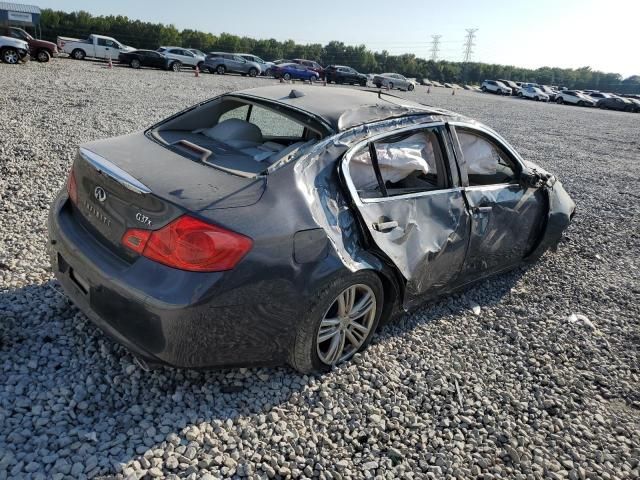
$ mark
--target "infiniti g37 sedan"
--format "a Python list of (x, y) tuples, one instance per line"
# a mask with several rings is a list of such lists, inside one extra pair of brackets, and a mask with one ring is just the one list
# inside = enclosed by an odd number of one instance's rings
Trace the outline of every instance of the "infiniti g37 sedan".
[(225, 94), (196, 105), (138, 133), (84, 144), (79, 148), (66, 185), (52, 205), (49, 222), (51, 260), (56, 277), (71, 300), (99, 327), (148, 366), (161, 364), (192, 368), (288, 363), (301, 372), (322, 371), (348, 359), (367, 345), (378, 326), (400, 311), (534, 259), (557, 245), (576, 208), (556, 177), (525, 160), (493, 130), (462, 116), (379, 92), (338, 88), (276, 85)]

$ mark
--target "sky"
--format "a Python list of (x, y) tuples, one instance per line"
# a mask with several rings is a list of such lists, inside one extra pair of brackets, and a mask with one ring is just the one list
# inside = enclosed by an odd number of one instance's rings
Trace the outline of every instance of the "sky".
[(477, 28), (471, 60), (533, 68), (544, 66), (575, 68), (588, 66), (596, 70), (620, 73), (625, 77), (640, 73), (640, 0), (537, 0), (522, 2), (515, 0), (456, 0), (452, 1), (412, 0), (401, 1), (369, 0), (318, 0), (314, 1), (252, 0), (181, 0), (115, 0), (103, 1), (73, 0), (28, 0), (23, 3), (35, 3), (40, 7), (68, 11), (85, 10), (95, 15), (124, 15), (134, 19), (175, 25), (179, 29), (190, 28), (218, 34), (224, 32), (257, 38), (291, 39), (300, 43), (327, 43), (333, 39), (349, 44), (364, 44), (372, 50), (387, 50), (392, 54), (411, 53), (430, 59), (432, 35), (441, 35), (439, 58), (454, 61), (463, 60), (466, 29)]

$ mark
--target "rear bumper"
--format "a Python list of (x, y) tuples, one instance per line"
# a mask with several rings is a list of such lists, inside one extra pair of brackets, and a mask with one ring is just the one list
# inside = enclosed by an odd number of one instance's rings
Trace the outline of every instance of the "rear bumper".
[(237, 288), (231, 292), (225, 291), (223, 279), (226, 273), (187, 272), (167, 267), (142, 257), (130, 264), (111, 252), (73, 219), (66, 193), (61, 193), (52, 206), (49, 217), (49, 241), (51, 265), (55, 275), (68, 297), (95, 324), (113, 339), (150, 364), (161, 364), (189, 368), (204, 368), (249, 365), (279, 364), (287, 360), (288, 340), (282, 333), (287, 325), (269, 322), (265, 315), (269, 307), (257, 302), (253, 304), (245, 300), (256, 295)]

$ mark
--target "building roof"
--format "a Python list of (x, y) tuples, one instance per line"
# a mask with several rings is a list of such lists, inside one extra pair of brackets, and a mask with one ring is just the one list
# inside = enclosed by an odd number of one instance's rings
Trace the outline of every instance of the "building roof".
[(331, 125), (335, 131), (341, 131), (354, 126), (394, 117), (422, 114), (449, 115), (447, 111), (423, 105), (403, 98), (373, 90), (363, 90), (348, 88), (313, 86), (306, 85), (275, 85), (244, 90), (233, 94), (261, 98), (292, 106), (321, 118)]
[(18, 4), (17, 3), (3, 2), (0, 1), (0, 11), (9, 11), (25, 13), (40, 14), (41, 12), (40, 8), (36, 6), (32, 5)]

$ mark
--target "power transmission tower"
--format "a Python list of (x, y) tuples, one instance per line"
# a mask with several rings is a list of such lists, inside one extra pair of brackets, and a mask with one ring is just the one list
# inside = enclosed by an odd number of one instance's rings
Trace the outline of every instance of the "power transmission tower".
[(437, 61), (438, 56), (440, 39), (443, 35), (431, 35), (432, 39), (431, 54), (431, 60), (435, 62)]
[(474, 51), (472, 49), (475, 44), (474, 42), (475, 32), (479, 29), (475, 28), (473, 29), (466, 29), (467, 34), (465, 38), (464, 50), (463, 67), (463, 82), (466, 82), (467, 77), (468, 64)]
[(476, 45), (473, 41), (475, 37), (475, 32), (479, 29), (475, 28), (476, 29), (466, 29), (467, 34), (465, 38), (464, 51), (464, 57), (463, 62), (467, 64), (470, 60), (473, 53), (472, 47)]

